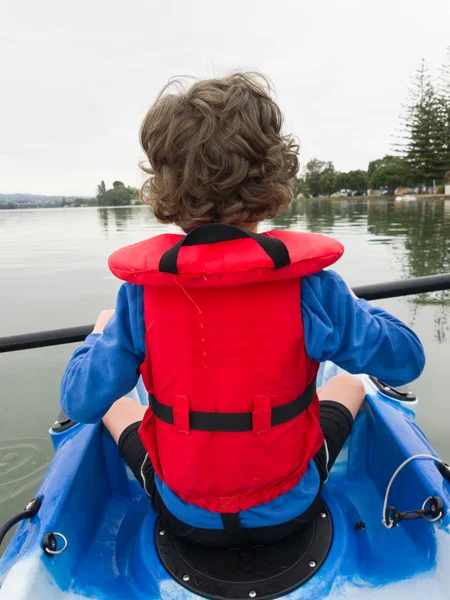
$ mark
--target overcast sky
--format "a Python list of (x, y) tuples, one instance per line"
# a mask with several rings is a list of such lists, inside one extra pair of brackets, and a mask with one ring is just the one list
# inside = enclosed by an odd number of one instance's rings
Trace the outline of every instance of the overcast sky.
[(109, 187), (116, 178), (136, 187), (142, 180), (137, 164), (141, 157), (138, 136), (140, 122), (157, 93), (171, 75), (184, 74), (207, 78), (238, 68), (260, 69), (273, 80), (286, 120), (286, 130), (300, 137), (302, 163), (315, 156), (333, 161), (339, 170), (366, 168), (369, 161), (388, 152), (410, 76), (425, 56), (432, 70), (437, 70), (444, 58), (445, 46), (450, 44), (450, 0), (227, 0), (219, 3), (212, 0), (38, 0), (0, 0), (0, 191), (74, 195), (93, 195), (101, 178)]

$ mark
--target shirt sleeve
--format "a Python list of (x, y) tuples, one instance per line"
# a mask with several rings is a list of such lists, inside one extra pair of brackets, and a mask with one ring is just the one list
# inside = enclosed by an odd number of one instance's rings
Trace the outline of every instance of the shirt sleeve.
[(61, 407), (66, 414), (75, 421), (83, 423), (94, 423), (99, 421), (115, 401), (130, 392), (135, 386), (139, 377), (138, 369), (145, 358), (145, 330), (143, 304), (143, 290), (141, 286), (126, 283), (121, 286), (118, 294), (115, 313), (105, 327), (103, 334), (92, 334), (87, 337), (83, 345), (75, 351), (63, 375), (61, 386)]
[(392, 386), (403, 385), (417, 378), (421, 373), (425, 364), (425, 357), (422, 345), (416, 334), (402, 322), (387, 312), (371, 305), (363, 299), (356, 300), (350, 293), (346, 284), (338, 274), (331, 270), (327, 270), (301, 279), (301, 304), (307, 353), (309, 357), (320, 362), (329, 360), (351, 373), (366, 373), (376, 377)]

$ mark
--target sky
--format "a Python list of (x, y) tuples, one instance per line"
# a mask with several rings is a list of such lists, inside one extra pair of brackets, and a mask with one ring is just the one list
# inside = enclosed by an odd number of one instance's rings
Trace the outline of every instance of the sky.
[(313, 157), (333, 161), (338, 170), (366, 169), (369, 161), (389, 153), (410, 78), (424, 57), (434, 73), (443, 62), (446, 45), (450, 45), (450, 0), (228, 0), (219, 3), (212, 0), (76, 0), (0, 0), (0, 193), (26, 193), (68, 195), (95, 195), (97, 184), (103, 179), (109, 188), (115, 179), (139, 187), (143, 179), (137, 164), (143, 157), (138, 138), (139, 127), (145, 113), (166, 81), (173, 75), (189, 75), (202, 78), (223, 75), (235, 69), (255, 69), (266, 73), (274, 83), (279, 103), (285, 115), (285, 131), (300, 138), (302, 165)]

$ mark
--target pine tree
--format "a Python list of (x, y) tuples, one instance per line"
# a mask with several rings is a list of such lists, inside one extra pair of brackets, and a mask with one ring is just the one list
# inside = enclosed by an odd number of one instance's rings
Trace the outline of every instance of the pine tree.
[(104, 181), (102, 180), (100, 184), (97, 187), (97, 200), (101, 200), (104, 196), (106, 193), (106, 186)]
[(447, 47), (446, 56), (439, 75), (437, 86), (437, 90), (439, 110), (439, 121), (440, 129), (439, 133), (440, 153), (440, 161), (443, 174), (450, 169), (450, 46)]
[(400, 143), (395, 146), (407, 160), (409, 165), (411, 182), (417, 185), (430, 185), (434, 179), (440, 180), (443, 174), (442, 163), (442, 146), (441, 133), (442, 129), (440, 116), (441, 110), (439, 100), (435, 92), (425, 60), (423, 59), (420, 67), (413, 78), (412, 86), (409, 91), (409, 100), (402, 118), (403, 131)]

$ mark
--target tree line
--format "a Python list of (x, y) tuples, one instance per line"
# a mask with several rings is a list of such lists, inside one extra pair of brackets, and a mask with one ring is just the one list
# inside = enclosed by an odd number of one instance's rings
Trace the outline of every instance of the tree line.
[(315, 158), (308, 162), (301, 174), (295, 181), (295, 193), (308, 197), (327, 196), (342, 190), (365, 193), (368, 188), (376, 190), (383, 189), (391, 196), (397, 187), (423, 189), (436, 188), (439, 193), (443, 193), (444, 180), (449, 178), (450, 166), (450, 45), (446, 52), (446, 56), (437, 78), (432, 78), (424, 59), (412, 79), (407, 101), (400, 118), (399, 128), (395, 135), (391, 154), (370, 162), (367, 171), (357, 170), (346, 172), (338, 172), (331, 161), (322, 161)]
[(107, 190), (103, 179), (97, 188), (97, 194), (96, 198), (99, 206), (122, 206), (129, 205), (133, 199), (139, 198), (139, 192), (137, 188), (130, 186), (125, 186), (123, 182), (114, 180), (112, 188)]
[(133, 200), (139, 199), (139, 192), (137, 188), (130, 186), (126, 186), (122, 181), (113, 181), (112, 188), (107, 189), (103, 179), (97, 187), (97, 193), (95, 198), (78, 198), (68, 201), (63, 198), (61, 205), (62, 207), (67, 206), (75, 207), (84, 206), (126, 206), (132, 204)]

